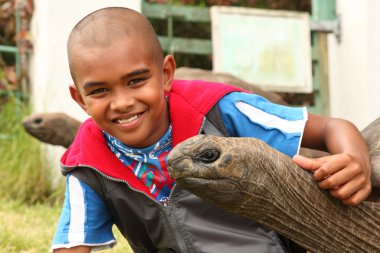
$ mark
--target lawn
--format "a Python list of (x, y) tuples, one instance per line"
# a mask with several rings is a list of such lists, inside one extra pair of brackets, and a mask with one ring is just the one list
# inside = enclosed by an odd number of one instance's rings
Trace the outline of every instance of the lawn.
[[(16, 202), (17, 201), (1, 201), (0, 206), (0, 253), (35, 253), (48, 252), (50, 245), (60, 213), (61, 207), (57, 204), (53, 205), (49, 204), (40, 204), (28, 205)], [(114, 233), (119, 243), (112, 249), (101, 251), (107, 253), (132, 253), (127, 242), (115, 228)]]

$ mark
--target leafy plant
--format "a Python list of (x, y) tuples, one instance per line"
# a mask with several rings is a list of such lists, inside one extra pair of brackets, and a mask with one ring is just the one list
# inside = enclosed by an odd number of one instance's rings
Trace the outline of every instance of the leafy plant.
[(29, 65), (29, 56), (33, 48), (30, 30), (30, 24), (34, 8), (34, 4), (33, 0), (25, 0), (21, 1), (17, 0), (0, 0), (0, 45), (17, 48), (18, 54), (16, 55), (14, 51), (11, 52), (4, 49), (0, 50), (0, 70), (3, 71), (3, 80), (0, 80), (0, 92), (4, 90), (4, 79), (8, 83), (12, 90), (19, 91), (26, 93), (29, 91), (28, 73)]

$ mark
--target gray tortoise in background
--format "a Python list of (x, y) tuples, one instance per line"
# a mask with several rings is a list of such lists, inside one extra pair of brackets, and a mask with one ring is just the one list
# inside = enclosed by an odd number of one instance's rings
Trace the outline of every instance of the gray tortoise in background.
[(194, 79), (230, 84), (236, 86), (264, 97), (270, 101), (277, 104), (286, 105), (288, 104), (281, 96), (273, 92), (269, 92), (264, 90), (257, 86), (247, 82), (233, 75), (227, 73), (219, 72), (213, 72), (213, 71), (196, 68), (181, 67), (176, 69), (175, 74), (175, 79), (192, 80), (196, 80)]
[[(342, 252), (349, 253), (380, 253), (380, 202), (364, 202), (356, 207), (345, 206), (338, 200), (331, 197), (327, 191), (320, 190), (311, 173), (300, 168), (287, 156), (277, 151), (258, 139), (245, 138), (220, 137), (208, 135), (198, 135), (178, 144), (168, 155), (168, 169), (171, 176), (175, 178), (177, 186), (186, 189), (201, 198), (229, 212), (240, 215), (253, 220), (287, 237), (309, 251), (315, 253), (319, 252), (334, 253)], [(380, 141), (379, 134), (380, 118), (374, 123), (376, 128), (370, 127), (363, 133), (377, 138), (369, 142), (375, 174), (379, 171), (379, 163)], [(374, 186), (379, 187), (379, 182), (375, 180)]]
[(70, 146), (73, 141), (81, 123), (81, 122), (74, 118), (64, 113), (56, 112), (58, 113), (47, 113), (33, 114), (25, 118), (22, 123), (24, 128), (30, 135), (43, 142), (49, 144), (62, 146), (66, 148)]

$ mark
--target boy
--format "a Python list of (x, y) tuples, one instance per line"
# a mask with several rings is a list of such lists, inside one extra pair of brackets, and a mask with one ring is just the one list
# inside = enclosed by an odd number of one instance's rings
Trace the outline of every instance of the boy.
[(164, 57), (159, 42), (148, 20), (137, 12), (123, 8), (106, 8), (91, 13), (75, 26), (68, 40), (68, 56), (71, 74), (75, 84), (70, 86), (71, 96), (91, 118), (83, 123), (74, 142), (61, 159), (62, 172), (67, 176), (66, 198), (52, 248), (56, 252), (84, 252), (114, 246), (115, 240), (111, 231), (112, 224), (116, 224), (135, 252), (289, 252), (289, 241), (252, 221), (226, 213), (204, 202), (189, 192), (176, 188), (166, 169), (166, 158), (169, 151), (181, 141), (205, 131), (205, 127), (215, 115), (226, 127), (221, 131), (228, 136), (248, 136), (262, 139), (280, 151), (290, 156), (297, 154), (302, 139), (303, 146), (329, 151), (333, 155), (318, 159), (311, 159), (295, 156), (294, 161), (302, 167), (313, 171), (320, 188), (329, 190), (331, 195), (350, 205), (357, 205), (368, 196), (371, 190), (369, 152), (366, 144), (358, 130), (348, 121), (307, 114), (305, 108), (289, 108), (273, 104), (258, 96), (244, 92), (234, 87), (213, 83), (173, 80), (175, 61), (171, 55)]

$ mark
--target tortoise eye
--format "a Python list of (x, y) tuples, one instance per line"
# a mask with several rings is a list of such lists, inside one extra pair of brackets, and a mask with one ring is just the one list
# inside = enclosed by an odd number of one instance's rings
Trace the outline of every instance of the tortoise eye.
[(219, 158), (220, 154), (220, 151), (216, 149), (207, 149), (205, 150), (199, 154), (198, 159), (200, 161), (204, 163), (211, 163), (215, 161)]

